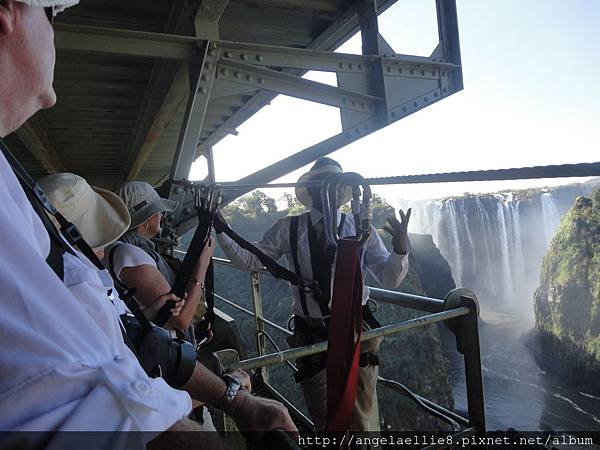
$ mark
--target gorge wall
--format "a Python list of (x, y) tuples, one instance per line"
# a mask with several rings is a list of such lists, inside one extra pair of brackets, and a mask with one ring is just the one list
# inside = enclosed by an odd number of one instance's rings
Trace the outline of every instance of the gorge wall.
[(600, 375), (600, 188), (587, 197), (580, 197), (561, 221), (557, 232), (543, 261), (539, 287), (535, 293), (535, 314), (537, 333), (535, 339), (537, 354), (541, 365), (547, 370), (558, 374), (564, 379), (595, 384), (597, 389)]
[(592, 190), (594, 182), (556, 187), (474, 195), (418, 202), (400, 202), (403, 208), (412, 207), (411, 230), (415, 232), (431, 234), (441, 253), (450, 264), (456, 285), (474, 289), (484, 307), (504, 310), (522, 310), (531, 315), (533, 293), (539, 282), (539, 271), (543, 257), (558, 226), (561, 217), (571, 206), (578, 196), (587, 194)]

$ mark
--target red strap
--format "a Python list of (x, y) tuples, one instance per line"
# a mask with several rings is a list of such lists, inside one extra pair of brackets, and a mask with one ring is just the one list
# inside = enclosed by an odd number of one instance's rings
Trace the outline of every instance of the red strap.
[(341, 239), (338, 243), (329, 329), (327, 360), (327, 379), (328, 417), (325, 431), (336, 432), (342, 432), (349, 429), (356, 396), (359, 370), (359, 361), (362, 314), (361, 310), (363, 282), (360, 266), (361, 248), (361, 243), (353, 239)]

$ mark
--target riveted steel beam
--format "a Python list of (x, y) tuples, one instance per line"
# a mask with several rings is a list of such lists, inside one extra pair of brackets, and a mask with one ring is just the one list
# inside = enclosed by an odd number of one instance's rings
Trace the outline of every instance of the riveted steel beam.
[(199, 41), (194, 37), (169, 34), (146, 32), (100, 27), (85, 26), (56, 23), (55, 28), (55, 45), (58, 50), (80, 51), (115, 54), (144, 57), (190, 60), (193, 51)]
[[(210, 56), (210, 43), (205, 40), (205, 47), (198, 52), (198, 57), (193, 59), (190, 68), (190, 92), (176, 150), (170, 172), (169, 179), (171, 183), (170, 199), (177, 201), (182, 205), (186, 193), (173, 184), (173, 180), (182, 180), (188, 178), (191, 166), (196, 157), (198, 143), (210, 97), (210, 93), (212, 88), (216, 69), (216, 56)], [(174, 212), (175, 218), (182, 213), (182, 207)]]
[[(301, 49), (286, 47), (251, 44), (223, 41), (215, 43), (221, 51), (222, 58), (237, 62), (260, 66), (332, 72), (367, 73), (373, 63), (380, 59), (375, 55), (368, 56)], [(381, 59), (385, 67), (403, 67), (405, 76), (408, 76), (409, 70), (419, 67), (455, 67), (455, 65), (429, 58), (409, 55), (399, 55), (388, 53)], [(414, 75), (418, 77), (419, 71), (413, 71)]]
[(217, 78), (235, 83), (273, 91), (278, 93), (337, 107), (351, 109), (367, 113), (374, 110), (378, 99), (372, 96), (335, 87), (326, 84), (304, 79), (269, 69), (259, 68), (246, 64), (223, 60), (219, 64)]

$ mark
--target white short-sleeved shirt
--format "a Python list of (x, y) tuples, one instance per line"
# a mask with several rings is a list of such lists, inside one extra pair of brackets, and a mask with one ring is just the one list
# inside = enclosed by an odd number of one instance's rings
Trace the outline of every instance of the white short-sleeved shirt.
[(120, 274), (123, 269), (129, 267), (134, 267), (144, 265), (150, 265), (154, 267), (157, 267), (156, 261), (145, 251), (139, 247), (132, 244), (119, 242), (117, 242), (108, 247), (105, 252), (105, 263), (108, 264), (109, 253), (116, 245), (111, 263), (112, 261), (112, 269), (119, 280), (120, 278)]
[[(2, 308), (0, 360), (0, 431), (56, 431), (60, 430), (125, 431), (163, 431), (188, 414), (191, 408), (191, 400), (187, 393), (173, 389), (161, 378), (149, 378), (123, 340), (118, 319), (119, 310), (108, 299), (106, 290), (109, 280), (86, 261), (69, 254), (65, 254), (65, 282), (58, 278), (45, 261), (50, 249), (49, 237), (40, 219), (31, 206), (4, 156), (0, 155), (0, 290)], [(100, 448), (95, 442), (90, 442), (87, 449)]]

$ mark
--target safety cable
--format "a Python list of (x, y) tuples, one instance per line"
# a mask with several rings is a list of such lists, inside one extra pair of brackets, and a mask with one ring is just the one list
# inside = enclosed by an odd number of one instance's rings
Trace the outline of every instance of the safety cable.
[(461, 427), (455, 420), (425, 404), (420, 398), (404, 385), (396, 381), (387, 379), (379, 376), (377, 380), (385, 386), (391, 388), (400, 392), (415, 402), (421, 408), (433, 416), (449, 424), (453, 427), (453, 431), (460, 431)]
[[(528, 179), (559, 178), (587, 177), (600, 176), (600, 162), (586, 163), (539, 166), (516, 168), (485, 170), (440, 173), (396, 176), (364, 178), (369, 185), (419, 184), (456, 182), (483, 181), (498, 181)], [(220, 183), (223, 189), (256, 188), (293, 188), (298, 186), (313, 187), (321, 186), (321, 181), (299, 183), (295, 182), (283, 183), (249, 183), (227, 182)]]

